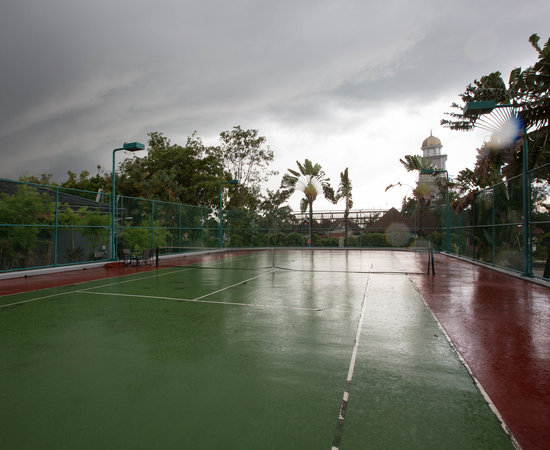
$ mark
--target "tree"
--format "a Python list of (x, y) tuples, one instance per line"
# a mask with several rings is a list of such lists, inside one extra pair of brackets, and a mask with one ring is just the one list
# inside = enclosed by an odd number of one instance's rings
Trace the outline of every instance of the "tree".
[[(0, 268), (7, 269), (30, 267), (34, 265), (44, 265), (44, 261), (40, 261), (38, 247), (41, 232), (47, 232), (48, 228), (42, 228), (43, 225), (52, 225), (56, 206), (47, 193), (42, 193), (30, 186), (22, 184), (17, 187), (17, 192), (13, 194), (5, 193), (0, 193), (0, 223), (12, 225), (0, 227)], [(47, 237), (44, 241), (49, 241)]]
[[(532, 34), (528, 40), (538, 54), (538, 61), (532, 66), (525, 69), (517, 68), (511, 71), (506, 85), (499, 71), (494, 72), (470, 83), (460, 97), (463, 104), (476, 101), (493, 100), (498, 105), (509, 105), (511, 110), (520, 117), (526, 135), (521, 137), (527, 141), (529, 161), (527, 169), (531, 169), (532, 184), (549, 182), (549, 173), (543, 167), (550, 163), (550, 154), (548, 147), (550, 132), (550, 38), (541, 49), (538, 35)], [(504, 191), (497, 197), (506, 204), (501, 204), (499, 210), (516, 211), (521, 189), (519, 183), (512, 182), (512, 178), (521, 176), (523, 168), (523, 147), (521, 138), (497, 148), (490, 141), (479, 150), (474, 170), (464, 169), (457, 178), (456, 189), (461, 198), (454, 206), (460, 210), (470, 207), (481, 189), (499, 184), (499, 189)], [(481, 119), (481, 115), (464, 116), (462, 104), (452, 103), (452, 111), (445, 114), (450, 118), (441, 120), (442, 125), (454, 130), (468, 131), (492, 118)], [(531, 198), (533, 205), (540, 203), (536, 189), (532, 189)], [(547, 248), (546, 265), (550, 267), (550, 246)], [(502, 241), (511, 242), (517, 239), (502, 237)]]
[[(418, 155), (405, 155), (404, 159), (400, 159), (401, 163), (408, 172), (419, 171), (419, 180), (416, 186), (413, 190), (413, 194), (415, 201), (415, 207), (420, 211), (419, 218), (418, 228), (420, 236), (422, 234), (423, 224), (423, 212), (431, 203), (434, 194), (432, 183), (427, 182), (426, 177), (432, 177), (437, 182), (441, 180), (437, 173), (433, 172), (430, 174), (422, 174), (423, 171), (433, 170), (434, 168), (433, 162)], [(387, 186), (385, 190), (386, 191), (396, 186), (403, 186), (400, 182)], [(404, 199), (404, 206), (406, 202)]]
[(117, 190), (123, 195), (127, 195), (167, 201), (176, 201), (181, 203), (202, 206), (214, 207), (218, 204), (219, 186), (220, 181), (224, 179), (222, 165), (216, 157), (212, 148), (206, 147), (196, 133), (187, 138), (186, 146), (182, 146), (174, 144), (160, 132), (150, 132), (149, 137), (147, 156), (128, 159), (121, 163), (121, 174)]
[(305, 197), (301, 202), (300, 206), (303, 213), (309, 208), (309, 242), (313, 245), (312, 234), (313, 212), (313, 203), (321, 192), (326, 196), (324, 197), (335, 204), (335, 195), (329, 179), (319, 164), (313, 164), (310, 160), (306, 159), (303, 165), (296, 160), (299, 171), (288, 169), (288, 173), (284, 174), (281, 184), (281, 188), (291, 194), (296, 190), (303, 192)]
[(344, 172), (340, 173), (340, 184), (337, 191), (336, 201), (343, 199), (345, 200), (344, 222), (345, 232), (345, 246), (348, 247), (348, 218), (350, 209), (353, 207), (352, 192), (352, 186), (351, 181), (348, 174), (348, 168), (346, 168)]
[(274, 154), (267, 144), (266, 137), (259, 135), (259, 131), (255, 129), (244, 130), (239, 126), (235, 126), (229, 131), (220, 132), (220, 138), (221, 146), (208, 148), (208, 154), (214, 157), (221, 165), (224, 174), (227, 178), (239, 180), (239, 185), (235, 186), (231, 191), (230, 207), (234, 208), (245, 207), (251, 209), (256, 208), (260, 201), (260, 193), (262, 185), (269, 177), (278, 173), (268, 169), (274, 158)]
[[(516, 68), (510, 72), (508, 85), (503, 81), (501, 72), (494, 72), (470, 83), (460, 97), (463, 104), (451, 103), (452, 111), (445, 114), (451, 119), (442, 119), (440, 124), (451, 129), (465, 131), (472, 130), (480, 120), (480, 115), (465, 116), (463, 112), (464, 105), (470, 102), (493, 100), (499, 105), (508, 105), (519, 113), (524, 126), (528, 131), (527, 137), (529, 144), (529, 167), (539, 166), (550, 162), (550, 155), (547, 149), (550, 133), (550, 38), (541, 49), (539, 45), (540, 36), (533, 34), (528, 40), (538, 53), (539, 60), (532, 66), (526, 69)], [(509, 177), (517, 175), (521, 172), (521, 156), (522, 147), (512, 143), (513, 150), (507, 152), (504, 156), (496, 152), (491, 153), (488, 158), (500, 158), (500, 164), (504, 176)]]
[(112, 185), (111, 174), (107, 174), (99, 164), (97, 167), (97, 174), (91, 178), (89, 171), (83, 170), (78, 176), (70, 170), (67, 172), (68, 178), (67, 180), (60, 185), (67, 188), (97, 192), (101, 189), (104, 190), (106, 186)]
[[(267, 189), (265, 194), (259, 207), (260, 215), (259, 220), (260, 228), (267, 230), (281, 230), (290, 222), (293, 217), (290, 206), (281, 206), (287, 201), (291, 194), (288, 190), (280, 190), (274, 191)], [(277, 244), (277, 242), (273, 242), (273, 244)]]
[(25, 175), (19, 177), (19, 181), (29, 183), (45, 185), (47, 185), (52, 186), (56, 184), (52, 181), (53, 175), (48, 173), (42, 173), (40, 177), (40, 178), (33, 175), (29, 175), (27, 172)]

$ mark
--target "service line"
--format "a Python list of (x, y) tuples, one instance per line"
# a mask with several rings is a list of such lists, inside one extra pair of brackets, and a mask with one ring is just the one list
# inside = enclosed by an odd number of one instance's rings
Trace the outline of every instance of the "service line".
[(320, 308), (293, 307), (273, 305), (244, 303), (238, 302), (229, 302), (209, 300), (180, 298), (174, 297), (154, 296), (135, 294), (128, 294), (105, 292), (98, 292), (82, 290), (81, 293), (91, 294), (96, 295), (115, 296), (156, 300), (167, 300), (177, 302), (199, 303), (247, 307), (254, 308), (298, 310), (307, 311), (321, 311)]
[[(137, 278), (133, 278), (129, 280), (118, 281), (84, 289), (77, 289), (65, 292), (56, 292), (56, 293), (43, 296), (36, 297), (29, 299), (11, 303), (0, 305), (0, 309), (24, 304), (54, 297), (58, 296), (67, 295), (84, 292), (91, 292), (88, 290), (94, 289), (98, 289), (115, 285), (129, 283), (171, 274), (180, 272), (190, 270), (189, 268), (184, 268), (183, 270), (181, 269), (163, 273), (159, 274), (155, 272), (155, 275)], [(51, 289), (59, 289), (65, 286), (58, 286), (60, 287), (48, 288)], [(20, 293), (18, 294), (11, 294), (14, 295), (21, 295), (25, 293)], [(84, 283), (90, 283), (90, 281), (85, 281)]]

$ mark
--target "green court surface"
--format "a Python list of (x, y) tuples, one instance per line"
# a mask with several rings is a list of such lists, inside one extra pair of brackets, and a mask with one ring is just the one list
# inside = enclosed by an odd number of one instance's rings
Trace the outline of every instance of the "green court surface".
[(275, 268), (271, 252), (256, 252), (207, 262), (208, 267), (174, 267), (63, 287), (0, 297), (0, 440), (3, 449), (61, 448), (162, 449), (367, 449), (410, 448), (497, 449), (514, 448), (511, 442), (405, 273), (416, 266), (424, 268), (425, 255), (411, 254), (397, 257), (391, 252), (353, 252), (336, 258), (329, 253), (286, 252), (278, 254)]

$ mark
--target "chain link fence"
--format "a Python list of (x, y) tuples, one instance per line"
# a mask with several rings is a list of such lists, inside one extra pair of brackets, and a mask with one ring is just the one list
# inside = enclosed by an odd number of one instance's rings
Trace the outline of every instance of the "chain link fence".
[(121, 249), (137, 252), (150, 248), (179, 249), (183, 248), (246, 247), (303, 247), (400, 248), (413, 246), (430, 247), (499, 267), (550, 279), (550, 164), (530, 171), (530, 199), (528, 223), (528, 242), (525, 246), (521, 176), (479, 192), (458, 212), (443, 203), (400, 212), (396, 210), (352, 210), (347, 214), (343, 211), (315, 211), (310, 219), (309, 213), (291, 212), (285, 207), (273, 212), (241, 210), (224, 210), (221, 215), (217, 209), (122, 196), (117, 196), (114, 209), (108, 194), (5, 180), (0, 180), (0, 271), (7, 271), (116, 260)]

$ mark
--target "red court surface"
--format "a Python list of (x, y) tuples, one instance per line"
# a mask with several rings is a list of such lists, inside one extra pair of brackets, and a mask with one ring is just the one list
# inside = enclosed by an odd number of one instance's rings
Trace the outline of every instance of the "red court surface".
[(18, 276), (14, 278), (0, 279), (0, 296), (54, 287), (64, 286), (82, 282), (114, 277), (121, 276), (144, 271), (154, 270), (155, 266), (126, 266), (122, 264), (115, 263), (107, 267), (101, 267), (73, 270), (61, 272), (51, 272), (46, 274), (34, 275), (30, 272), (30, 276), (25, 277), (23, 272), (17, 274)]
[[(511, 434), (523, 449), (550, 449), (550, 288), (536, 283), (443, 255), (436, 255), (436, 276), (410, 274), (410, 278), (466, 363), (502, 417)], [(156, 270), (152, 267), (117, 266), (108, 268), (97, 268), (0, 280), (0, 295), (78, 283), (84, 281), (114, 277), (142, 271)]]
[[(41, 271), (31, 271), (15, 273), (10, 274), (13, 278), (0, 279), (0, 296), (5, 295), (42, 289), (69, 285), (84, 282), (127, 275), (140, 272), (156, 270), (154, 261), (151, 265), (141, 265), (125, 264), (120, 262), (107, 263), (103, 266), (90, 268), (85, 266), (78, 269), (65, 271), (46, 270), (47, 274), (42, 274), (36, 275)], [(184, 259), (178, 259), (180, 264), (193, 264), (206, 259), (211, 259), (220, 258), (222, 254), (214, 252), (213, 254), (198, 256), (186, 255)], [(238, 252), (225, 252), (224, 255), (238, 254)], [(169, 267), (168, 263), (165, 267)]]
[(550, 287), (543, 286), (487, 268), (442, 255), (437, 255), (435, 277), (412, 275), (412, 280), (452, 342), (496, 407), (514, 437), (523, 449), (550, 449)]

